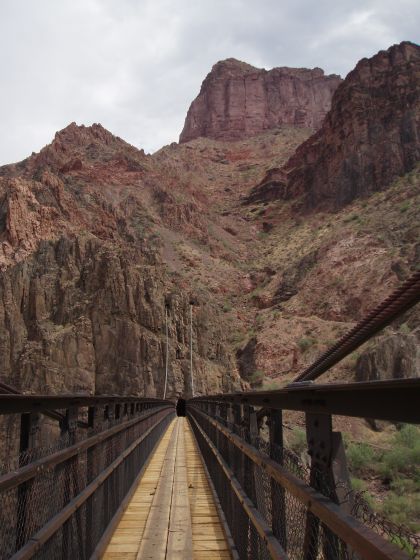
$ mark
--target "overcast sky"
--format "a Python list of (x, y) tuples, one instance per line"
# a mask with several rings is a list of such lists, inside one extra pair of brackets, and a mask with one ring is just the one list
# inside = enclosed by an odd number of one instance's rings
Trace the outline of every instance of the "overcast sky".
[(51, 141), (55, 132), (73, 121), (87, 125), (97, 122), (134, 145), (150, 152), (178, 139), (190, 103), (197, 94), (203, 79), (217, 60), (233, 57), (267, 69), (277, 66), (321, 67), (328, 73), (339, 73), (344, 77), (360, 59), (403, 40), (419, 41), (420, 2), (416, 0), (146, 0), (0, 0), (0, 55), (1, 71), (0, 102), (0, 164), (19, 161)]

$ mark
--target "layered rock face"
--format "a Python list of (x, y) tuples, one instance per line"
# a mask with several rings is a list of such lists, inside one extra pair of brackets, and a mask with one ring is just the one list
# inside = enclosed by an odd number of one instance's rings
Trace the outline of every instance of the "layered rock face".
[(218, 309), (179, 277), (171, 277), (162, 259), (162, 246), (158, 231), (165, 221), (175, 229), (201, 227), (201, 222), (195, 219), (195, 204), (193, 199), (186, 203), (174, 201), (170, 209), (160, 202), (168, 195), (171, 184), (148, 157), (98, 125), (79, 127), (73, 124), (57, 134), (52, 144), (19, 164), (0, 168), (0, 266), (0, 363), (1, 379), (23, 391), (46, 393), (80, 392), (162, 396), (165, 376), (165, 302), (170, 301), (169, 322), (169, 358), (168, 395), (187, 394), (191, 391), (189, 352), (189, 301), (192, 296), (196, 304), (193, 323), (193, 369), (196, 390), (202, 392), (230, 391), (239, 384), (233, 356), (225, 344)]
[(275, 68), (269, 71), (259, 69), (234, 59), (227, 59), (216, 64), (203, 82), (200, 93), (190, 106), (179, 142), (186, 142), (201, 136), (215, 139), (234, 140), (246, 138), (272, 128), (288, 125), (318, 129), (331, 105), (332, 95), (341, 81), (341, 77), (334, 75), (325, 75), (322, 69)]
[[(172, 287), (169, 326), (170, 343), (168, 395), (188, 394), (190, 390), (189, 351), (189, 295), (169, 285), (163, 268), (134, 247), (124, 249), (85, 234), (71, 239), (62, 236), (58, 241), (44, 241), (32, 256), (0, 276), (0, 297), (3, 304), (0, 308), (0, 363), (2, 378), (22, 390), (43, 393), (87, 392), (99, 394), (130, 394), (162, 397), (165, 374), (165, 296)], [(223, 335), (214, 309), (200, 298), (194, 315), (194, 348), (193, 363), (196, 391), (211, 392), (232, 389), (233, 377), (226, 373), (225, 367), (234, 368), (233, 360), (221, 342)]]
[(320, 130), (302, 145), (283, 168), (270, 175), (271, 180), (261, 183), (252, 196), (262, 198), (265, 190), (273, 188), (273, 181), (276, 181), (276, 195), (285, 198), (303, 197), (303, 208), (309, 209), (321, 206), (328, 209), (337, 209), (357, 198), (385, 188), (397, 177), (412, 170), (420, 157), (420, 47), (407, 41), (376, 54), (371, 59), (362, 59), (335, 92), (331, 109)]

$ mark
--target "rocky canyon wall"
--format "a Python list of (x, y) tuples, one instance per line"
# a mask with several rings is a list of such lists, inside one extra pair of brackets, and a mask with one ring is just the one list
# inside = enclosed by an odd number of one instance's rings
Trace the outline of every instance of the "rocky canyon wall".
[(407, 41), (376, 54), (371, 59), (362, 59), (335, 92), (332, 102), (332, 107), (321, 128), (300, 147), (283, 168), (274, 170), (253, 192), (251, 200), (269, 196), (268, 191), (274, 192), (273, 198), (291, 198), (302, 197), (302, 209), (324, 208), (338, 209), (360, 196), (367, 195), (385, 188), (397, 177), (412, 170), (420, 158), (420, 47)]
[(220, 310), (179, 277), (171, 277), (164, 261), (158, 232), (161, 208), (155, 201), (167, 182), (142, 151), (136, 150), (98, 125), (83, 128), (73, 124), (57, 134), (53, 143), (18, 165), (6, 166), (0, 169), (0, 267), (0, 365), (1, 379), (23, 391), (42, 393), (86, 392), (100, 394), (124, 394), (162, 397), (164, 388), (166, 344), (165, 329), (165, 304), (169, 303), (169, 358), (168, 395), (191, 394), (189, 351), (190, 297), (196, 302), (193, 319), (193, 366), (195, 389), (201, 392), (221, 392), (240, 386), (233, 357), (226, 346), (220, 322)]
[(200, 93), (190, 106), (180, 138), (180, 142), (186, 142), (201, 136), (215, 139), (236, 140), (257, 134), (269, 129), (287, 125), (318, 129), (331, 105), (332, 95), (341, 81), (341, 77), (334, 75), (327, 75), (319, 68), (312, 69), (283, 67), (270, 70), (259, 69), (234, 59), (227, 59), (216, 64), (203, 82)]

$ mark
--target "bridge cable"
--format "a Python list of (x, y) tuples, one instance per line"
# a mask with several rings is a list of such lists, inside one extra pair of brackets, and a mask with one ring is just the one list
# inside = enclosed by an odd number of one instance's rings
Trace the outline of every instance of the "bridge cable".
[(165, 320), (166, 342), (166, 346), (165, 367), (165, 378), (164, 393), (163, 398), (166, 399), (167, 386), (168, 374), (169, 349), (168, 325), (168, 307), (169, 306), (165, 305)]
[(191, 387), (192, 397), (194, 397), (194, 388), (193, 369), (193, 334), (192, 313), (193, 305), (190, 301), (190, 367)]
[(416, 272), (410, 277), (397, 289), (376, 307), (340, 339), (335, 345), (328, 349), (312, 364), (305, 369), (298, 377), (293, 380), (293, 383), (305, 381), (313, 381), (364, 343), (403, 313), (415, 305), (420, 301), (420, 272)]

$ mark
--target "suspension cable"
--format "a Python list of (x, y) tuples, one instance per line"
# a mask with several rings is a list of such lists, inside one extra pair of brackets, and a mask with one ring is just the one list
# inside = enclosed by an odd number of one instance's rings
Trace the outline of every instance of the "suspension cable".
[(193, 305), (194, 304), (190, 303), (190, 367), (191, 387), (192, 397), (194, 397), (194, 388), (193, 369), (193, 332), (192, 317), (192, 313)]
[(165, 322), (166, 342), (166, 346), (165, 367), (165, 378), (164, 393), (163, 398), (166, 399), (167, 386), (168, 374), (169, 351), (169, 347), (168, 326), (168, 308), (166, 304), (165, 305)]
[(376, 307), (353, 328), (349, 331), (333, 346), (325, 352), (312, 364), (303, 371), (293, 382), (311, 381), (316, 379), (322, 374), (343, 359), (400, 315), (415, 305), (420, 301), (420, 272), (416, 272), (380, 304)]

